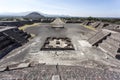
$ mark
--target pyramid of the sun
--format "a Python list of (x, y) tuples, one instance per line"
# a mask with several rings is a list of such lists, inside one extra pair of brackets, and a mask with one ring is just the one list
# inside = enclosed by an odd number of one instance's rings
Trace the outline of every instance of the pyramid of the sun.
[(51, 23), (52, 27), (59, 28), (63, 28), (65, 23), (59, 18), (57, 18)]

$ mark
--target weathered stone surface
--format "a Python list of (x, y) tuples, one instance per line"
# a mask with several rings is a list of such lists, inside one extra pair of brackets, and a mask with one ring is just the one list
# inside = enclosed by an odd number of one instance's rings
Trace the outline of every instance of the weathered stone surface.
[(45, 42), (42, 48), (40, 49), (43, 50), (74, 50), (73, 43), (72, 45), (71, 39), (70, 39), (66, 37), (48, 37), (45, 41)]
[(11, 65), (8, 66), (10, 70), (15, 69), (24, 68), (29, 67), (30, 63), (21, 63), (17, 64)]
[(114, 33), (109, 37), (120, 42), (120, 33)]
[(97, 28), (98, 29), (103, 29), (104, 27), (104, 29), (110, 25), (109, 23), (105, 23), (101, 22)]
[(52, 80), (60, 80), (60, 76), (58, 75), (53, 75), (52, 78)]
[(8, 71), (2, 73), (1, 71), (0, 75), (0, 79), (9, 79), (7, 80), (12, 79), (16, 79), (14, 80), (18, 79), (16, 80), (20, 79), (21, 80), (21, 79), (30, 80), (34, 80), (32, 79), (37, 80), (51, 80), (53, 75), (57, 74), (56, 73), (56, 67), (54, 66), (49, 66), (51, 65), (47, 66), (39, 66), (27, 68), (21, 69), (12, 70)]
[(94, 22), (91, 26), (95, 28), (97, 28), (100, 24), (100, 22)]
[(120, 25), (114, 25), (114, 29), (120, 29)]
[(108, 37), (106, 40), (106, 42), (107, 42), (113, 46), (113, 47), (117, 47), (118, 49), (120, 46), (120, 42), (112, 38)]
[(100, 31), (94, 35), (90, 38), (89, 37), (88, 42), (94, 46), (95, 45), (99, 45), (97, 44), (107, 38), (110, 34), (109, 32), (107, 33), (108, 32), (103, 32), (102, 30)]
[(118, 48), (111, 45), (105, 41), (102, 43), (98, 45), (109, 53), (111, 53), (112, 56), (115, 56), (117, 53)]
[[(65, 66), (60, 66), (59, 69), (60, 69), (59, 72), (60, 70), (62, 80), (81, 80), (79, 79), (84, 80), (84, 79), (87, 80), (99, 80), (97, 79), (104, 80), (115, 80), (113, 79), (118, 80), (120, 77), (116, 76), (119, 74), (117, 73), (106, 70), (98, 69), (91, 68), (77, 67), (71, 66), (73, 67)], [(113, 77), (114, 76), (116, 77)]]
[(37, 61), (32, 61), (31, 63), (30, 61), (30, 65), (29, 63), (30, 67), (33, 67), (41, 65), (45, 65), (45, 63), (41, 63), (41, 64)]
[(84, 36), (87, 36), (89, 38), (96, 34), (96, 31), (92, 31), (88, 33)]
[(0, 67), (0, 72), (1, 72), (5, 71), (7, 67)]
[(65, 21), (64, 23), (60, 18), (56, 18), (51, 24), (53, 28), (64, 28)]
[[(23, 80), (21, 79), (30, 80), (34, 80), (32, 79), (37, 80), (78, 80), (83, 79), (81, 80), (85, 79), (90, 80), (95, 80), (99, 79), (104, 80), (119, 80), (120, 76), (120, 73), (118, 72), (112, 71), (105, 69), (89, 68), (89, 67), (73, 66), (63, 66), (57, 65), (58, 67), (47, 65), (43, 65), (45, 66), (39, 66), (33, 67), (22, 69), (15, 70), (3, 72), (0, 72), (0, 79), (12, 79), (19, 80), (17, 79)], [(56, 74), (57, 71), (60, 74)]]
[(85, 25), (89, 26), (93, 23), (90, 21), (86, 21), (82, 24)]
[[(28, 59), (31, 63), (32, 61), (39, 62), (31, 64), (31, 66), (27, 68), (16, 68), (17, 67), (21, 67), (19, 64), (14, 67), (17, 69), (12, 69), (9, 71), (0, 72), (0, 79), (9, 79), (9, 78), (13, 79), (38, 80), (51, 80), (54, 75), (59, 75), (61, 80), (78, 80), (82, 79), (82, 80), (86, 79), (90, 80), (95, 80), (99, 79), (104, 80), (119, 80), (120, 73), (119, 72), (120, 65), (118, 60), (108, 54), (97, 47), (95, 47), (91, 46), (87, 40), (86, 33), (88, 33), (89, 35), (90, 30), (84, 27), (79, 24), (65, 24), (64, 29), (54, 29), (50, 27), (52, 25), (48, 24), (41, 24), (40, 26), (32, 27), (27, 29), (28, 32), (37, 34), (37, 36), (29, 42), (31, 43), (25, 45), (25, 46), (18, 49), (8, 55), (1, 60), (0, 61), (0, 65), (5, 66), (12, 65), (10, 64), (27, 61)], [(66, 37), (70, 38), (72, 42), (75, 49), (76, 50), (69, 51), (71, 50), (55, 51), (42, 51), (40, 50), (45, 41), (47, 37)], [(104, 31), (104, 32), (96, 34), (98, 35), (94, 37), (97, 41), (98, 47), (101, 43), (99, 45), (99, 40), (103, 40), (100, 42), (107, 43), (109, 42), (103, 41), (108, 39), (102, 37), (105, 36), (109, 33), (112, 33), (108, 31)], [(116, 71), (109, 71), (109, 68), (113, 66), (116, 67)], [(109, 44), (105, 44), (105, 48), (111, 49), (111, 47)], [(91, 32), (91, 35), (95, 35), (96, 32)], [(46, 63), (44, 65), (40, 65), (38, 63), (42, 64), (42, 63)], [(54, 78), (58, 79), (59, 78), (55, 76)], [(94, 42), (94, 40), (91, 40), (91, 42)], [(27, 65), (22, 65), (22, 67), (23, 67)], [(67, 65), (65, 66), (59, 66), (61, 65)], [(110, 47), (110, 48), (108, 47), (109, 45)], [(92, 62), (96, 61), (95, 62), (95, 63)]]
[(102, 28), (104, 24), (104, 23), (101, 22), (99, 26), (98, 25), (97, 29), (102, 29)]
[(19, 28), (12, 27), (6, 26), (8, 27), (4, 26), (3, 26), (1, 30), (0, 28), (0, 51), (1, 55), (0, 53), (0, 59), (4, 57), (6, 55), (11, 51), (19, 47), (27, 42), (28, 42), (28, 38), (32, 37), (31, 36), (31, 35), (26, 33), (26, 32), (23, 31), (18, 29)]

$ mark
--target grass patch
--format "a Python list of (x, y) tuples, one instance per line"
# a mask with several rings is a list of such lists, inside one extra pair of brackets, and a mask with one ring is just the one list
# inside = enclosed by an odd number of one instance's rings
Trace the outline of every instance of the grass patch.
[(95, 31), (96, 29), (91, 26), (80, 25), (83, 26), (88, 29)]
[(19, 27), (19, 30), (24, 30), (30, 27), (33, 27), (39, 25), (41, 23), (35, 23), (31, 25), (26, 25)]
[[(28, 28), (30, 27), (34, 27), (40, 25), (40, 23), (35, 23), (31, 25), (26, 25), (19, 27), (19, 30), (23, 30), (23, 31)], [(31, 35), (31, 39), (35, 37), (37, 35), (33, 34), (29, 34)]]

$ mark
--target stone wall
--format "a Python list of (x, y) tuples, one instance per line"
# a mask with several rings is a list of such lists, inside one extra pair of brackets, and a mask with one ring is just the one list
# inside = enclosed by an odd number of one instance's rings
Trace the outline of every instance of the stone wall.
[(31, 24), (36, 23), (41, 21), (38, 20), (35, 20), (31, 21), (2, 21), (0, 22), (0, 26), (14, 26), (18, 27), (22, 26), (26, 24)]
[(97, 29), (97, 30), (104, 29), (111, 29), (109, 30), (114, 29), (112, 30), (120, 29), (120, 25), (108, 23), (106, 22), (96, 22), (87, 21), (83, 22), (83, 25), (90, 26), (91, 26)]
[(110, 30), (103, 29), (105, 30), (101, 30), (97, 32), (95, 33), (97, 34), (93, 34), (90, 38), (89, 36), (88, 42), (89, 40), (89, 44), (90, 42), (92, 46), (96, 46), (101, 49), (108, 53), (112, 56), (114, 57), (119, 54), (120, 54), (120, 50), (119, 52), (120, 48), (120, 33), (119, 32), (115, 32)]
[(28, 42), (28, 40), (31, 36), (32, 35), (28, 34), (27, 33), (22, 31), (17, 28), (10, 28), (12, 29), (8, 29), (0, 32), (0, 59), (10, 52), (11, 51), (16, 48), (23, 45), (24, 44)]
[(101, 29), (100, 31), (99, 31), (91, 37), (88, 39), (88, 42), (92, 44), (92, 46), (98, 46), (99, 44), (100, 43), (104, 40), (109, 36), (111, 35), (111, 33), (102, 31)]

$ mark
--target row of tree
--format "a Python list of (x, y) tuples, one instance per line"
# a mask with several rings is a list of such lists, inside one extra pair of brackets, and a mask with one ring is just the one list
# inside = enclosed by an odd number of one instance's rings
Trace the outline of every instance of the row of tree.
[[(99, 17), (93, 17), (89, 16), (91, 17), (60, 17), (62, 20), (71, 22), (75, 23), (73, 22), (78, 22), (91, 21), (96, 21), (107, 22), (116, 24), (120, 24), (120, 18), (113, 18)], [(11, 21), (16, 20), (17, 21), (26, 20), (30, 20), (30, 18), (18, 17), (2, 17), (1, 16), (0, 21)], [(56, 18), (54, 17), (45, 17), (41, 19), (41, 18), (38, 20), (45, 22), (43, 21), (48, 21), (49, 22), (54, 20)]]

